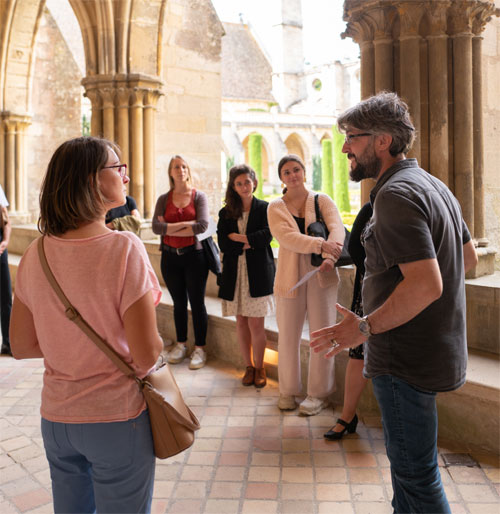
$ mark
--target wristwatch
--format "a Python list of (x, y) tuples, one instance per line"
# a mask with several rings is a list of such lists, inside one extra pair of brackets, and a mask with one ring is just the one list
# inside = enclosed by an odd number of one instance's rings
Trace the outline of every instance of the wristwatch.
[(360, 332), (366, 337), (368, 337), (372, 335), (371, 328), (368, 318), (368, 316), (365, 316), (360, 319), (358, 326)]

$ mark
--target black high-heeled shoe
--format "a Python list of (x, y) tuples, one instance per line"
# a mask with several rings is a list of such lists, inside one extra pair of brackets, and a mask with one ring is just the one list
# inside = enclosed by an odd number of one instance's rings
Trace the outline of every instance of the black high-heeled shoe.
[(346, 431), (351, 434), (356, 432), (358, 422), (358, 418), (356, 413), (354, 417), (349, 424), (341, 418), (337, 419), (337, 423), (344, 426), (343, 430), (339, 432), (334, 431), (335, 426), (323, 435), (325, 439), (332, 440), (340, 440), (343, 436)]

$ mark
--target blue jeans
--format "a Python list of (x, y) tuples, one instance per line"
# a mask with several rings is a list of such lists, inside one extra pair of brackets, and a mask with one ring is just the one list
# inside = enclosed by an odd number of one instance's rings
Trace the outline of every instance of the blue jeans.
[(56, 513), (111, 513), (149, 513), (151, 509), (155, 469), (155, 459), (148, 410), (136, 418), (121, 422), (73, 424), (52, 422), (42, 418), (42, 435), (51, 473), (54, 509)]
[(382, 375), (372, 379), (374, 392), (382, 413), (386, 449), (391, 465), (392, 484), (394, 493), (392, 504), (395, 513), (451, 513), (442, 484), (437, 459), (437, 428), (436, 393), (417, 390), (404, 381), (390, 375)]

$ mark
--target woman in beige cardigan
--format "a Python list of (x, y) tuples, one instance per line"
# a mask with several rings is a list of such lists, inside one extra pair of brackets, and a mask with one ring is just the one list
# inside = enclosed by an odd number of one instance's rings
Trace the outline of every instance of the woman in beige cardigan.
[[(344, 228), (337, 208), (329, 196), (319, 193), (318, 197), (321, 214), (330, 233), (327, 240), (307, 235), (307, 226), (316, 221), (314, 193), (305, 188), (305, 166), (297, 155), (287, 155), (281, 159), (278, 168), (279, 177), (285, 185), (284, 196), (271, 202), (268, 209), (268, 219), (271, 232), (280, 245), (276, 276), (274, 286), (279, 334), (278, 346), (279, 360), (279, 386), (280, 394), (278, 406), (281, 410), (294, 410), (296, 406), (295, 397), (301, 394), (300, 346), (304, 321), (307, 313), (310, 332), (335, 323), (337, 291), (339, 276), (334, 264), (340, 255), (344, 239)], [(335, 388), (333, 359), (325, 359), (322, 354), (310, 352), (307, 395), (300, 405), (299, 413), (305, 415), (316, 415), (329, 404), (327, 398)], [(310, 262), (312, 253), (321, 254), (324, 259), (317, 274), (295, 290), (291, 291), (294, 285), (308, 272), (315, 269)]]

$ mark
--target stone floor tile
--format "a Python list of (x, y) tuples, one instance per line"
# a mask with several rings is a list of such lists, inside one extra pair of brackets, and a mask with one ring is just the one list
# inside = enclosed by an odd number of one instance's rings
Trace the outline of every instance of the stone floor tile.
[(282, 464), (285, 467), (297, 466), (302, 467), (310, 467), (312, 462), (311, 458), (311, 454), (308, 452), (303, 452), (299, 453), (283, 453)]
[(267, 416), (258, 416), (255, 418), (255, 422), (256, 426), (260, 426), (268, 428), (277, 427), (281, 426), (281, 417), (278, 415), (273, 416), (269, 415)]
[(219, 465), (228, 466), (243, 466), (247, 464), (248, 458), (248, 453), (225, 452), (220, 455), (218, 463)]
[(331, 513), (340, 514), (355, 514), (351, 502), (320, 502), (318, 508), (318, 514), (333, 514)]
[(372, 454), (364, 453), (358, 453), (355, 452), (351, 453), (346, 453), (345, 458), (346, 458), (346, 462), (349, 467), (375, 467), (377, 464), (376, 460)]
[(242, 491), (243, 484), (239, 482), (213, 482), (211, 488), (209, 498), (230, 499), (235, 499), (240, 498)]
[(255, 422), (255, 418), (250, 416), (229, 416), (227, 419), (227, 426), (231, 427), (235, 426), (242, 427), (253, 427)]
[(312, 449), (316, 451), (341, 452), (342, 448), (340, 442), (336, 441), (329, 441), (323, 438), (319, 439), (319, 438), (312, 439)]
[(227, 416), (229, 412), (229, 408), (224, 406), (214, 406), (212, 407), (205, 407), (204, 411), (204, 415), (211, 416)]
[[(392, 514), (393, 509), (390, 502), (353, 502), (354, 507), (356, 514)], [(454, 510), (452, 514), (458, 514)]]
[(451, 476), (452, 480), (456, 483), (465, 484), (483, 484), (487, 482), (487, 478), (484, 471), (480, 468), (474, 467), (452, 466), (447, 468), (448, 472)]
[(315, 467), (315, 483), (326, 483), (330, 484), (335, 483), (347, 483), (347, 472), (345, 467)]
[(46, 489), (42, 488), (38, 488), (12, 497), (10, 500), (22, 513), (26, 511), (45, 504), (52, 501), (52, 496)]
[(261, 438), (266, 438), (276, 439), (280, 438), (281, 430), (279, 426), (259, 426), (259, 425), (255, 427), (254, 433), (254, 437), (258, 439)]
[(287, 467), (282, 467), (282, 483), (313, 483), (313, 473), (311, 468)]
[(202, 514), (202, 506), (203, 502), (200, 500), (176, 500), (166, 512), (169, 514)]
[(226, 430), (224, 426), (211, 426), (209, 427), (202, 427), (197, 431), (195, 435), (196, 439), (203, 438), (221, 438)]
[(251, 439), (224, 439), (222, 446), (222, 452), (249, 452), (251, 443)]
[(32, 443), (31, 439), (25, 436), (21, 436), (10, 439), (0, 441), (0, 447), (6, 452), (11, 452), (18, 449), (26, 447), (31, 445)]
[(153, 498), (151, 508), (151, 513), (154, 514), (165, 514), (166, 512), (169, 501), (168, 499)]
[(207, 415), (207, 416), (203, 415), (205, 416), (199, 416), (201, 424), (207, 426), (225, 426), (227, 421), (225, 416), (211, 416)]
[(246, 473), (246, 468), (242, 466), (221, 466), (220, 463), (216, 470), (215, 476), (215, 480), (222, 481), (235, 481), (239, 482), (243, 481)]
[(483, 470), (488, 480), (494, 483), (500, 483), (500, 469), (498, 468), (490, 468), (484, 469), (483, 467)]
[(196, 438), (194, 443), (191, 450), (197, 452), (210, 451), (212, 452), (220, 450), (221, 442), (220, 438)]
[(52, 501), (44, 505), (39, 506), (33, 509), (28, 510), (23, 514), (53, 514), (53, 510), (54, 512)]
[(225, 438), (250, 438), (252, 433), (253, 429), (252, 427), (228, 427), (226, 430), (225, 434)]
[(281, 441), (278, 439), (253, 439), (253, 445), (254, 449), (265, 451), (281, 451)]
[(229, 396), (212, 396), (208, 398), (207, 404), (211, 406), (228, 406), (232, 404), (232, 398)]
[(311, 483), (284, 483), (284, 481), (281, 485), (281, 500), (314, 500), (314, 485)]
[(187, 463), (191, 465), (214, 465), (217, 455), (215, 452), (199, 452), (191, 451)]
[(369, 441), (365, 439), (353, 439), (343, 438), (341, 443), (343, 448), (345, 452), (356, 452), (367, 453), (372, 451), (371, 445)]
[[(23, 437), (24, 433), (20, 427), (14, 426), (7, 424), (7, 426), (0, 429), (0, 441), (5, 441), (18, 438)], [(2, 448), (2, 444), (0, 442), (0, 449)], [(7, 451), (9, 450), (4, 450)]]
[(309, 421), (311, 427), (323, 427), (328, 429), (334, 424), (336, 419), (330, 414), (324, 414), (328, 411), (324, 410), (320, 415), (312, 416), (308, 417)]
[(302, 439), (309, 438), (309, 432), (310, 432), (308, 427), (298, 426), (283, 426), (283, 439)]
[(37, 444), (32, 443), (28, 446), (12, 451), (9, 451), (9, 455), (17, 462), (22, 463), (45, 454), (45, 450)]
[(0, 491), (5, 496), (9, 498), (15, 497), (28, 492), (39, 489), (40, 487), (39, 483), (28, 475), (22, 477), (0, 485)]
[(1, 500), (0, 498), (0, 512), (3, 514), (18, 514), (18, 509), (13, 504), (6, 500)]
[(245, 494), (245, 498), (250, 499), (260, 499), (264, 500), (269, 499), (276, 499), (278, 495), (278, 484), (274, 483), (254, 482), (247, 484)]
[(498, 502), (498, 495), (496, 495), (488, 485), (475, 485), (457, 484), (457, 488), (464, 501), (468, 503), (483, 503)]
[[(7, 453), (4, 453), (0, 454), (0, 469), (2, 469), (11, 466), (15, 464), (15, 462)], [(0, 477), (1, 479), (1, 474)]]
[(378, 484), (382, 482), (382, 476), (378, 468), (350, 468), (349, 471), (349, 482), (352, 484)]
[(210, 480), (214, 471), (214, 466), (205, 466), (187, 465), (183, 467), (181, 474), (180, 480), (185, 481), (205, 481)]
[(278, 513), (278, 502), (274, 501), (266, 500), (244, 500), (241, 512), (243, 514), (274, 514)]
[(453, 502), (460, 501), (460, 498), (456, 489), (456, 488), (455, 484), (443, 484), (443, 487), (447, 498), (449, 502)]
[[(375, 453), (375, 457), (379, 466), (382, 467), (390, 467), (390, 462), (386, 454), (384, 453)], [(384, 447), (384, 451), (385, 453), (385, 449)]]
[(281, 507), (280, 514), (311, 514), (315, 513), (315, 503), (311, 501), (285, 500), (281, 502)]
[(210, 499), (207, 500), (204, 512), (208, 514), (234, 514), (239, 512), (239, 500), (228, 500)]
[(468, 503), (467, 506), (469, 510), (470, 514), (498, 514), (500, 511), (500, 507), (498, 501), (495, 503)]
[(157, 463), (155, 473), (155, 479), (164, 480), (172, 480), (176, 479), (180, 472), (181, 468), (181, 464), (163, 465), (159, 465), (157, 460)]
[(313, 460), (315, 466), (322, 467), (330, 467), (345, 466), (345, 459), (343, 454), (339, 452), (312, 452)]
[(173, 497), (177, 499), (202, 499), (206, 498), (207, 494), (207, 482), (199, 481), (201, 482), (196, 482), (178, 482), (174, 488)]
[(4, 484), (19, 479), (29, 476), (29, 472), (25, 469), (21, 465), (16, 463), (10, 466), (6, 467), (1, 470), (0, 477), (0, 484)]
[(282, 446), (283, 452), (306, 452), (310, 451), (310, 441), (302, 439), (283, 439)]
[(50, 472), (48, 468), (41, 471), (34, 473), (33, 476), (41, 485), (49, 489), (51, 488), (51, 481)]
[(386, 501), (386, 499), (383, 486), (379, 485), (363, 484), (352, 484), (351, 488), (353, 500), (357, 502), (381, 502)]
[(252, 454), (251, 466), (279, 466), (280, 462), (281, 454), (272, 452), (260, 452), (254, 451)]
[(251, 482), (278, 482), (280, 478), (280, 467), (260, 466), (252, 466), (249, 468), (248, 481)]
[(233, 417), (248, 417), (250, 414), (252, 418), (254, 414), (253, 408), (251, 408), (239, 405), (235, 406), (232, 406), (228, 414)]
[(262, 405), (257, 407), (257, 415), (261, 416), (270, 415), (276, 415), (277, 411), (277, 409), (275, 405)]
[(155, 480), (153, 498), (171, 498), (175, 483), (174, 481), (165, 481)]

